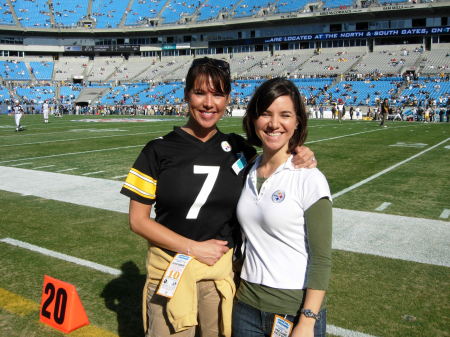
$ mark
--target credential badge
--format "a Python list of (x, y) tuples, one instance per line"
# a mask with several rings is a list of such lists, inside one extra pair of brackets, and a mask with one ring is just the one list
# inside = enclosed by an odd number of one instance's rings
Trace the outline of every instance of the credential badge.
[(280, 190), (276, 190), (272, 195), (272, 201), (275, 203), (280, 203), (284, 201), (285, 197), (285, 192)]
[(226, 141), (222, 141), (221, 145), (223, 150), (226, 152), (230, 152), (231, 150), (231, 145)]

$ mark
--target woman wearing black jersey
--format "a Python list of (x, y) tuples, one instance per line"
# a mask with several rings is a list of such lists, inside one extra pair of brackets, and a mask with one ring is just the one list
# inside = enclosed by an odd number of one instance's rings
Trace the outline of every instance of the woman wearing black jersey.
[[(235, 209), (243, 183), (243, 167), (256, 155), (256, 151), (241, 137), (235, 134), (223, 134), (215, 125), (223, 116), (230, 99), (231, 85), (229, 64), (224, 61), (205, 57), (193, 61), (186, 78), (185, 99), (189, 108), (189, 119), (183, 127), (175, 127), (173, 131), (163, 137), (150, 141), (143, 149), (130, 171), (121, 192), (131, 198), (129, 218), (131, 229), (149, 241), (147, 261), (147, 281), (144, 291), (144, 318), (147, 336), (195, 336), (195, 325), (200, 325), (201, 336), (231, 336), (231, 308), (235, 289), (231, 265), (232, 259), (233, 238), (236, 231)], [(193, 257), (183, 272), (172, 298), (168, 298), (158, 294), (165, 273), (176, 252)], [(315, 166), (311, 151), (305, 148), (297, 150), (302, 153), (296, 160)], [(150, 218), (150, 210), (156, 201), (156, 219)]]

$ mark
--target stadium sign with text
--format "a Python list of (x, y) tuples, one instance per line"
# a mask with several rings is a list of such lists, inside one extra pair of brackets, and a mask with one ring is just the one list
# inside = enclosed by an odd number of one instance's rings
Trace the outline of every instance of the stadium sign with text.
[(347, 32), (331, 33), (309, 34), (282, 36), (268, 38), (263, 41), (265, 43), (277, 43), (301, 41), (326, 40), (335, 39), (363, 38), (367, 38), (391, 36), (402, 36), (423, 35), (446, 34), (450, 34), (450, 26), (444, 27), (415, 28), (401, 29), (376, 30), (368, 31), (359, 31)]
[(110, 53), (119, 52), (139, 52), (140, 50), (140, 46), (138, 45), (97, 45), (95, 46), (65, 46), (64, 49), (65, 52), (112, 52)]

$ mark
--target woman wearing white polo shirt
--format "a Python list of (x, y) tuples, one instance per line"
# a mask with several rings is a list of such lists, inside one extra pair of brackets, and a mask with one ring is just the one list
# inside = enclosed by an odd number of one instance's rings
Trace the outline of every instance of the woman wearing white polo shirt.
[(293, 336), (325, 337), (326, 323), (326, 312), (323, 304), (331, 272), (331, 199), (329, 187), (325, 177), (318, 169), (294, 169), (290, 160), (293, 148), (304, 143), (307, 133), (307, 119), (303, 102), (296, 86), (290, 80), (275, 78), (264, 83), (257, 89), (248, 106), (244, 121), (244, 127), (250, 144), (263, 147), (263, 154), (259, 156), (248, 174), (237, 208), (237, 214), (245, 236), (245, 255), (237, 297), (233, 313), (233, 337)]

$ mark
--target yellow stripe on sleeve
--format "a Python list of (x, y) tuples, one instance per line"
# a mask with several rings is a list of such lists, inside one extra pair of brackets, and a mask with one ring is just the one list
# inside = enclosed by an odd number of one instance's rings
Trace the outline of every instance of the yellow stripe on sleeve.
[(123, 187), (145, 198), (150, 199), (155, 199), (155, 196), (157, 181), (149, 176), (137, 170), (132, 168), (129, 173), (124, 183)]

